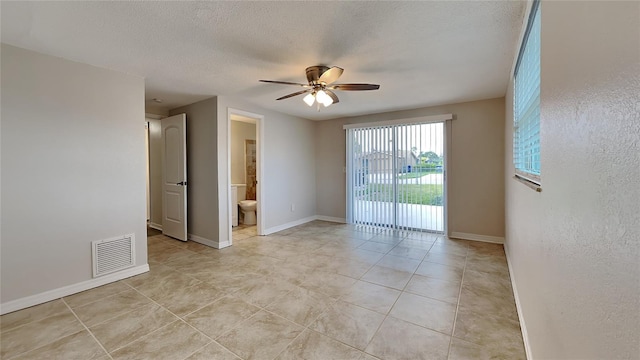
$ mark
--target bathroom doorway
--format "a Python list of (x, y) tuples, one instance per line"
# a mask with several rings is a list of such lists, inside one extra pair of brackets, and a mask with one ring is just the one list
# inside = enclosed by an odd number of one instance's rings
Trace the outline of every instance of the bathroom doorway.
[(261, 162), (262, 158), (261, 123), (263, 116), (235, 109), (229, 109), (228, 113), (229, 131), (229, 178), (230, 190), (229, 194), (230, 226), (230, 239), (231, 243), (262, 234), (263, 217), (262, 212), (263, 205), (261, 188), (262, 170)]

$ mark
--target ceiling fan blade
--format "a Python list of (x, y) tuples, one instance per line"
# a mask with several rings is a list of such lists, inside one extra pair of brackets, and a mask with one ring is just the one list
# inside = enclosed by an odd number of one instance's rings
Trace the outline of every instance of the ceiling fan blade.
[(308, 67), (305, 69), (307, 80), (309, 84), (313, 84), (318, 83), (320, 76), (325, 72), (329, 70), (328, 66), (318, 65), (316, 66), (312, 66)]
[(290, 82), (281, 81), (265, 80), (258, 80), (261, 82), (278, 84), (293, 85), (295, 85), (305, 87), (311, 87), (307, 84), (296, 83)]
[(324, 83), (327, 85), (332, 83), (336, 81), (342, 74), (344, 70), (342, 68), (334, 66), (321, 74), (317, 82)]
[(307, 89), (309, 90), (304, 90), (289, 94), (281, 97), (275, 100), (281, 100), (285, 99), (299, 95), (306, 93), (311, 91), (311, 89)]
[(339, 99), (335, 93), (329, 90), (324, 90), (326, 94), (332, 98), (334, 104), (339, 102)]
[(374, 84), (338, 84), (328, 87), (328, 89), (339, 90), (355, 91), (366, 90), (376, 90), (380, 88), (380, 85)]

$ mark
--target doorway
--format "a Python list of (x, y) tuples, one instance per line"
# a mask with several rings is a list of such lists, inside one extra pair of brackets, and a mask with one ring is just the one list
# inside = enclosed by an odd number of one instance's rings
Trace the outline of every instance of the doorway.
[[(264, 204), (262, 190), (263, 129), (262, 124), (264, 116), (240, 110), (228, 108), (228, 156), (229, 170), (228, 182), (231, 186), (229, 190), (229, 236), (230, 246), (235, 241), (263, 234), (263, 214)], [(245, 203), (255, 201), (255, 212)]]
[(446, 186), (445, 182), (446, 168), (446, 150), (445, 121), (394, 123), (375, 126), (353, 127), (347, 128), (347, 217), (349, 223), (394, 229), (441, 233), (445, 233), (446, 221)]

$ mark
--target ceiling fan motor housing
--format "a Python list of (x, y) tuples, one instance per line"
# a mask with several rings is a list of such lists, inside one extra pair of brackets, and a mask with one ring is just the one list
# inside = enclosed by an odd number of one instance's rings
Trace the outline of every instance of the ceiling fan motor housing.
[(318, 80), (322, 74), (328, 70), (329, 70), (329, 67), (320, 65), (318, 66), (311, 66), (306, 68), (306, 75), (307, 79), (310, 84), (314, 85), (318, 83)]

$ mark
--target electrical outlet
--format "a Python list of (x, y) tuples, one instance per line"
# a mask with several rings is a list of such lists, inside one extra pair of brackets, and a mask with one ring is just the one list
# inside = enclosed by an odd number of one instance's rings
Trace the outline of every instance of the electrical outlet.
[(291, 206), (291, 212), (294, 212), (295, 210), (295, 204), (292, 203)]

